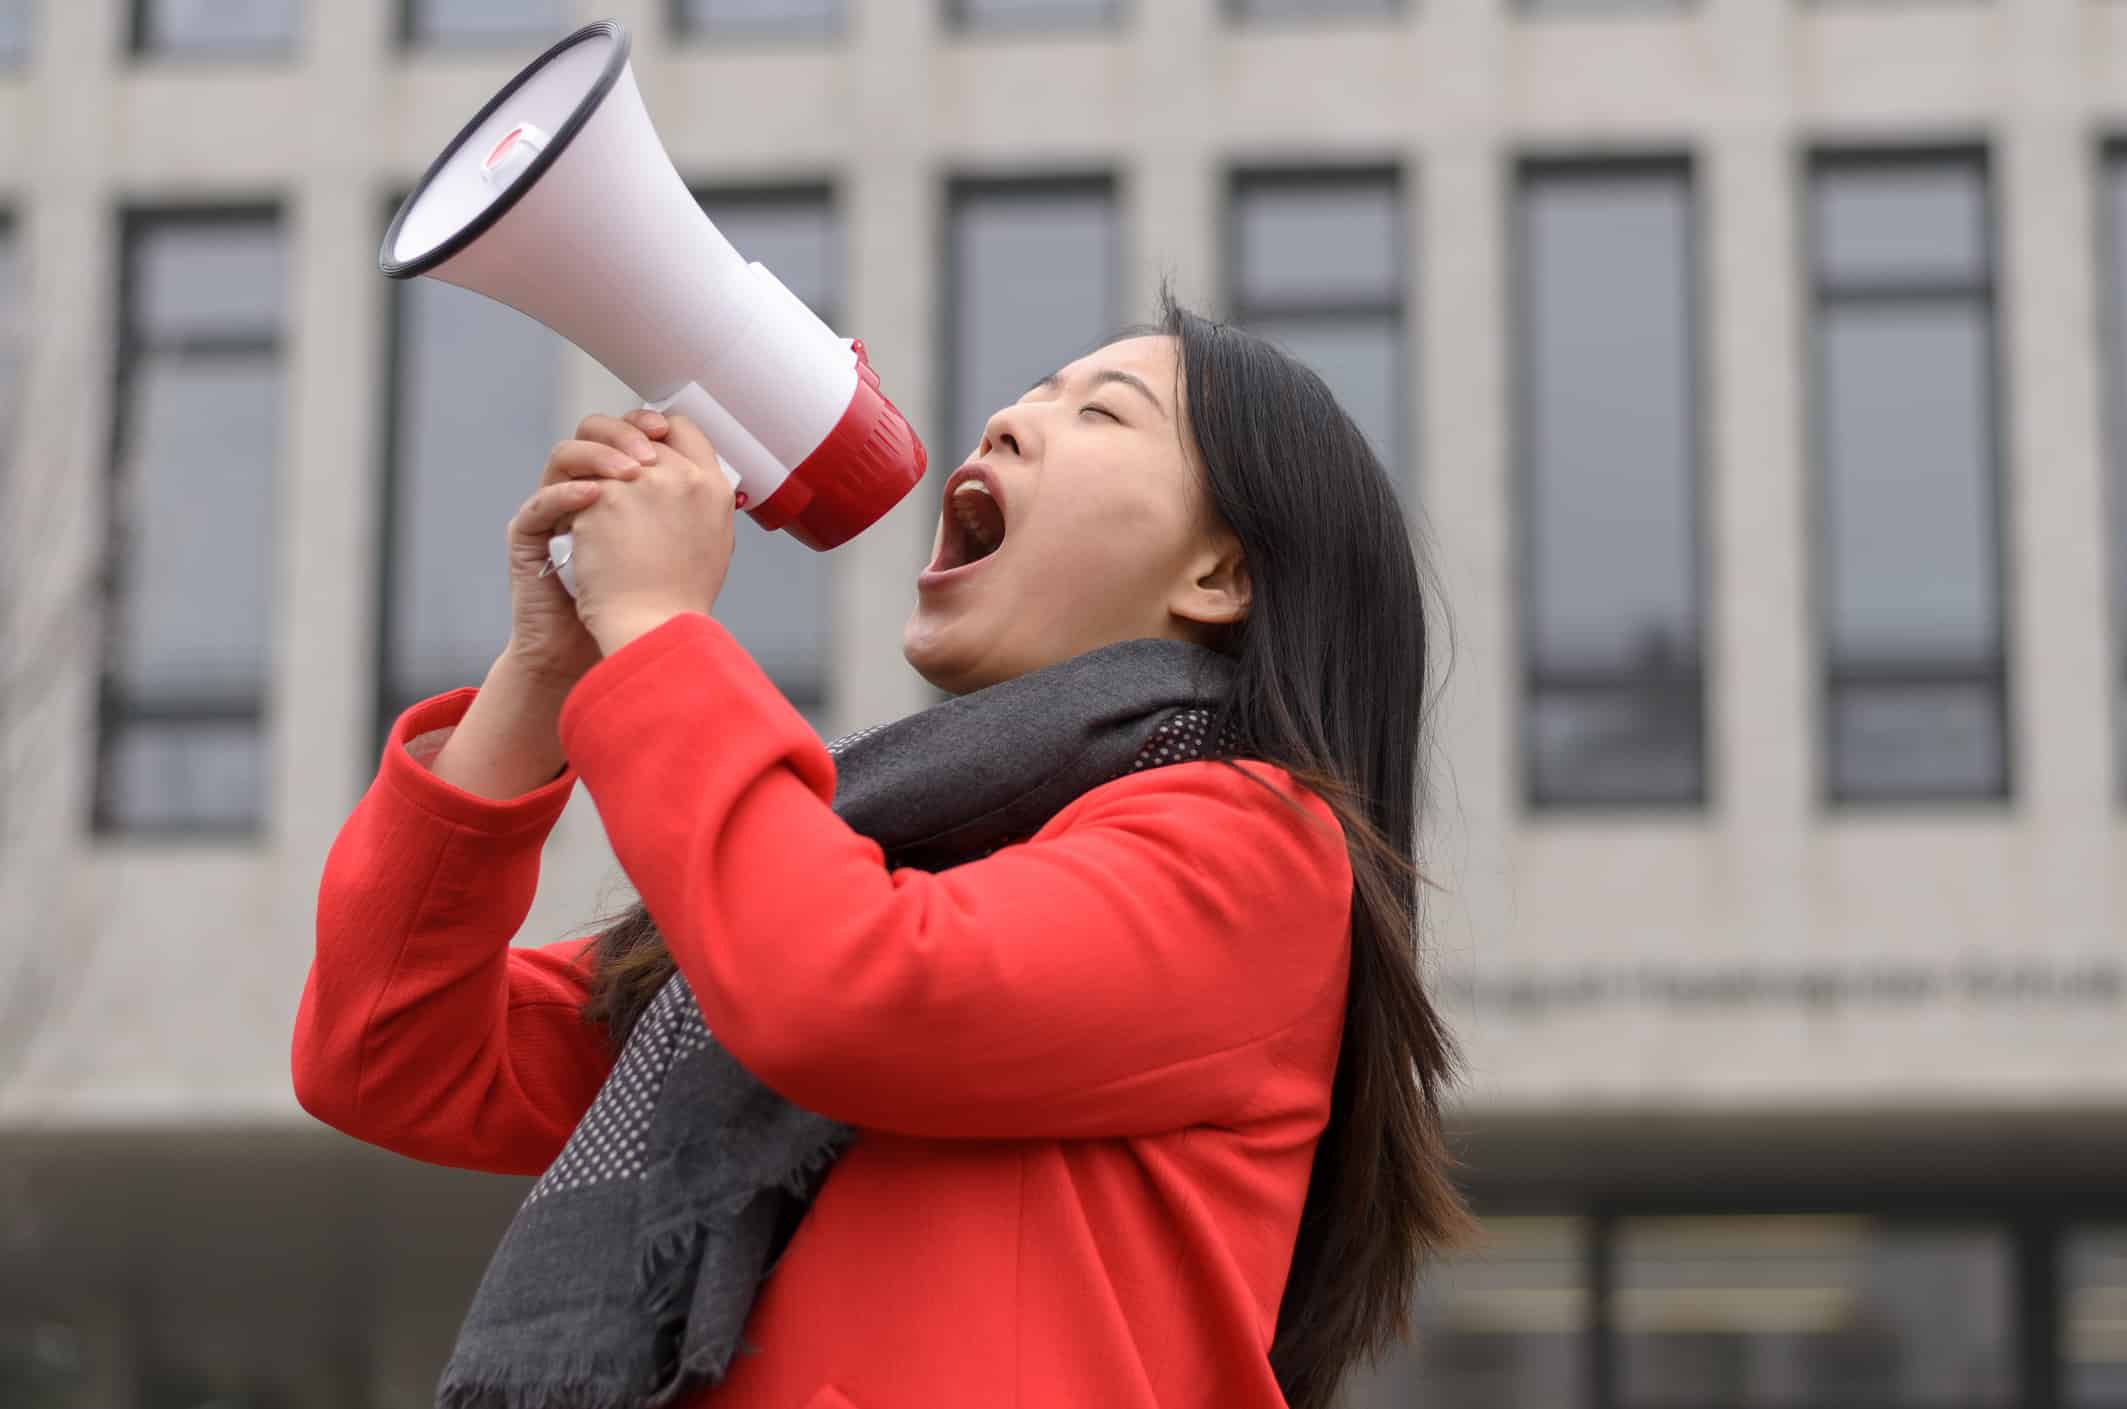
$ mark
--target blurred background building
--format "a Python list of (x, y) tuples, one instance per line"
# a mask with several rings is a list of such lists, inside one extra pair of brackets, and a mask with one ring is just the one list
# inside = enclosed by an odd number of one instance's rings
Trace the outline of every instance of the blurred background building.
[[(1468, 1051), (1456, 1131), (1488, 1240), (1426, 1280), (1417, 1346), (1353, 1388), (1353, 1404), (1618, 1409), (2127, 1406), (2127, 476), (2127, 146), (2127, 3), (2098, 0), (606, 0), (0, 0), (0, 1373), (8, 1409), (405, 1409), (425, 1405), (466, 1298), (523, 1185), (399, 1161), (316, 1127), (290, 1096), (286, 1051), (324, 853), (406, 702), (480, 678), (505, 635), (502, 524), (578, 416), (628, 404), (617, 383), (526, 319), (445, 287), (380, 279), (374, 252), (392, 204), (505, 77), (579, 20), (616, 15), (670, 152), (730, 237), (855, 335), (949, 468), (989, 411), (1151, 304), (1157, 285), (1277, 336), (1327, 374), (1394, 470), (1442, 583), (1453, 632), (1427, 807), (1431, 965)], [(938, 511), (933, 485), (831, 557), (746, 529), (720, 612), (824, 731), (860, 726), (928, 703), (897, 642)], [(577, 934), (629, 898), (582, 793), (557, 831), (524, 943)]]

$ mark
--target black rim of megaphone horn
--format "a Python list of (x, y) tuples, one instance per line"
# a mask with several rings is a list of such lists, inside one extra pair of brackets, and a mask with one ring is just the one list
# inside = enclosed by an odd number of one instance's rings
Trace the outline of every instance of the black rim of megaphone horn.
[[(388, 277), (404, 279), (422, 275), (450, 259), (485, 233), (519, 201), (558, 158), (608, 95), (629, 62), (631, 40), (627, 29), (617, 21), (602, 20), (587, 25), (559, 41), (526, 66), (482, 107), (433, 161), (394, 216), (379, 251), (379, 270)], [(412, 260), (402, 262), (391, 257), (407, 217), (435, 179), (481, 127), (536, 73), (565, 51), (592, 38), (610, 35), (615, 42), (599, 79), (523, 172), (471, 221), (433, 249)]]

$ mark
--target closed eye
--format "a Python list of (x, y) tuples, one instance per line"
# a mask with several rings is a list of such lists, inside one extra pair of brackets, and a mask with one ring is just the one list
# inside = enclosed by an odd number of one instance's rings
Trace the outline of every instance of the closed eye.
[(1081, 407), (1081, 414), (1092, 412), (1104, 416), (1118, 424), (1122, 424), (1120, 418), (1107, 408), (1097, 404), (1088, 404)]

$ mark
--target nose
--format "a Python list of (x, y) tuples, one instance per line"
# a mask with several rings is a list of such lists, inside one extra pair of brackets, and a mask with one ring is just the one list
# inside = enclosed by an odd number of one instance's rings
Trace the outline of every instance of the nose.
[(986, 458), (1000, 449), (1017, 459), (1027, 459), (1038, 450), (1038, 438), (1026, 405), (1014, 404), (1005, 407), (993, 414), (985, 424), (981, 443), (976, 452), (977, 458)]

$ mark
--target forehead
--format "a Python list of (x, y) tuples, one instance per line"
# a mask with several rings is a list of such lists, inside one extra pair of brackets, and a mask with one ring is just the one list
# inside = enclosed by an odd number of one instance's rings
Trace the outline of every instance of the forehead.
[(1057, 375), (1066, 383), (1108, 369), (1128, 372), (1140, 378), (1166, 401), (1171, 398), (1177, 355), (1176, 339), (1156, 334), (1122, 339), (1095, 350), (1060, 369)]

